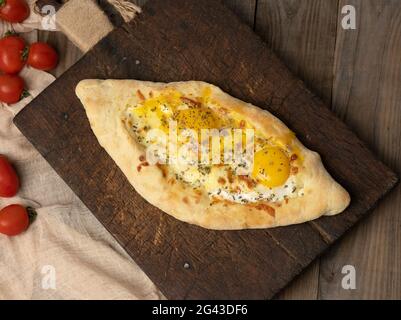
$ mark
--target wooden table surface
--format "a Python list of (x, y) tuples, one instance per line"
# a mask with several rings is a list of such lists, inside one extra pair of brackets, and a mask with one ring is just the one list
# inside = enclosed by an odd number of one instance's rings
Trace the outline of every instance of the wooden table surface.
[[(321, 96), (334, 111), (340, 117), (366, 142), (379, 158), (397, 172), (401, 173), (401, 1), (396, 0), (225, 0), (226, 4), (231, 8), (259, 34), (287, 64), (293, 72), (303, 79), (314, 92)], [(360, 223), (321, 258), (314, 263), (279, 295), (277, 299), (401, 299), (401, 187), (397, 186), (379, 205), (369, 217)], [(82, 53), (61, 33), (39, 31), (35, 36), (54, 45), (62, 55), (61, 63), (54, 73), (57, 77), (81, 57)], [(346, 5), (352, 5), (356, 8), (357, 30), (345, 30), (341, 27), (342, 7)], [(356, 290), (343, 290), (341, 283), (344, 276), (342, 270), (345, 265), (354, 265), (356, 272)], [(147, 0), (136, 0), (136, 4), (143, 5)]]

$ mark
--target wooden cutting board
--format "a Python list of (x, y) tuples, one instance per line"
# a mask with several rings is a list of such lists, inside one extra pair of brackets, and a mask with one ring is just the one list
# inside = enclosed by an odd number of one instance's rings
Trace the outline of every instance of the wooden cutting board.
[[(17, 126), (161, 290), (170, 299), (218, 298), (222, 299), (257, 298), (262, 299), (271, 298), (329, 246), (372, 209), (375, 205), (397, 182), (397, 176), (374, 157), (362, 142), (315, 96), (283, 65), (260, 38), (219, 1), (207, 0), (150, 0), (138, 18), (112, 32), (20, 113), (15, 120)], [(88, 78), (126, 78), (170, 82), (196, 79), (216, 84), (231, 95), (265, 108), (280, 118), (294, 131), (306, 146), (320, 153), (328, 170), (352, 195), (352, 204), (343, 214), (333, 217), (326, 217), (305, 224), (266, 230), (212, 231), (180, 222), (148, 204), (134, 190), (106, 152), (100, 147), (91, 131), (83, 108), (74, 93), (75, 86), (80, 80)]]

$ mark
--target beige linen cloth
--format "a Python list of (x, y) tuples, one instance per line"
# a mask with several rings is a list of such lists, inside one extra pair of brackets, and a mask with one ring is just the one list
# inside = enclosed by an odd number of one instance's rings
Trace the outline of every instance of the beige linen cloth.
[[(13, 124), (13, 118), (33, 97), (29, 97), (14, 106), (0, 105), (0, 152), (10, 158), (18, 171), (22, 184), (22, 188), (16, 197), (11, 199), (0, 199), (0, 208), (13, 203), (17, 203), (34, 207), (38, 213), (38, 217), (28, 231), (18, 237), (10, 238), (0, 235), (0, 299), (163, 299), (162, 295), (151, 281), (88, 210)], [(36, 96), (55, 79), (50, 74), (26, 67), (21, 74), (27, 82), (27, 86), (32, 96)], [(40, 17), (32, 15), (27, 22), (13, 27), (20, 32), (29, 31), (33, 28), (40, 28)], [(2, 23), (0, 27), (1, 34), (10, 29), (10, 25)], [(26, 37), (34, 40), (32, 34), (26, 32)], [(43, 134), (47, 134), (44, 129)]]

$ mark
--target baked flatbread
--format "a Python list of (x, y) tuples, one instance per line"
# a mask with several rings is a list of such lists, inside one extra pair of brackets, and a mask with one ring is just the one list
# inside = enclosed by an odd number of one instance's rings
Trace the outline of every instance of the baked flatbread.
[(326, 171), (318, 154), (305, 148), (290, 130), (278, 119), (268, 112), (230, 96), (211, 84), (196, 81), (169, 83), (156, 83), (131, 80), (84, 80), (77, 85), (76, 93), (85, 108), (91, 127), (100, 144), (115, 161), (137, 192), (151, 204), (182, 221), (211, 229), (224, 230), (255, 228), (266, 228), (296, 224), (312, 220), (324, 215), (334, 215), (340, 213), (349, 205), (350, 196)]

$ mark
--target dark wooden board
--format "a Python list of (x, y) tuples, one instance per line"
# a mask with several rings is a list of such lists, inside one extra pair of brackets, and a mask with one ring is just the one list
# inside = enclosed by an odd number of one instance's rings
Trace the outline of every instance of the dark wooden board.
[[(155, 283), (168, 298), (271, 298), (346, 231), (365, 215), (395, 185), (397, 178), (395, 174), (375, 158), (362, 142), (315, 96), (288, 70), (258, 37), (229, 10), (218, 1), (174, 0), (154, 0), (148, 2), (143, 14), (129, 24), (124, 25), (111, 33), (20, 113), (14, 122), (45, 158)], [(156, 81), (203, 80), (216, 84), (232, 95), (265, 108), (279, 117), (294, 130), (306, 146), (320, 153), (327, 168), (337, 180), (348, 189), (352, 197), (352, 204), (342, 215), (327, 217), (305, 224), (267, 230), (211, 231), (180, 222), (148, 204), (135, 192), (113, 161), (99, 145), (91, 131), (83, 109), (73, 90), (79, 80), (87, 78), (131, 78)], [(187, 262), (191, 268), (183, 268)]]

